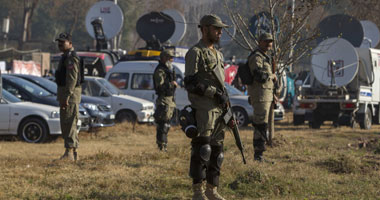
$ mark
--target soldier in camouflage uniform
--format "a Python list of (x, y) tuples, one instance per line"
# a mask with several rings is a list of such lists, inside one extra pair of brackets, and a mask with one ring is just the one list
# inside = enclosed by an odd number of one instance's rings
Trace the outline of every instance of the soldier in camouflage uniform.
[[(192, 107), (195, 111), (196, 126), (199, 134), (191, 141), (192, 149), (190, 164), (190, 175), (193, 180), (193, 199), (225, 199), (218, 194), (217, 189), (219, 182), (220, 171), (224, 156), (223, 153), (223, 144), (226, 126), (221, 117), (223, 113), (223, 109), (228, 101), (224, 85), (224, 70), (223, 57), (222, 53), (217, 50), (214, 45), (219, 42), (222, 32), (222, 28), (227, 27), (217, 15), (205, 15), (200, 21), (200, 29), (202, 33), (202, 39), (187, 52), (185, 59), (185, 87), (188, 93), (188, 97)], [(207, 182), (205, 191), (203, 184), (205, 179)]]
[(64, 146), (66, 149), (64, 154), (60, 159), (67, 159), (75, 161), (78, 160), (77, 148), (78, 148), (79, 141), (77, 129), (77, 125), (79, 112), (79, 104), (81, 100), (80, 72), (79, 65), (79, 58), (74, 50), (71, 39), (71, 35), (67, 33), (61, 33), (57, 39), (58, 43), (58, 47), (61, 52), (63, 52), (58, 68), (55, 74), (56, 82), (58, 87), (57, 92), (57, 98), (59, 102), (60, 108), (60, 122), (62, 133), (64, 140)]
[(254, 52), (248, 59), (248, 64), (252, 75), (254, 80), (252, 84), (248, 86), (248, 92), (254, 111), (253, 121), (254, 131), (253, 143), (254, 149), (254, 159), (258, 161), (262, 161), (263, 157), (263, 153), (265, 150), (265, 143), (267, 136), (268, 123), (269, 113), (272, 101), (277, 97), (273, 94), (274, 84), (277, 80), (276, 76), (272, 71), (272, 58), (268, 55), (268, 51), (272, 48), (273, 38), (271, 34), (267, 33), (264, 33), (259, 36), (259, 43), (258, 48)]
[(160, 55), (160, 60), (158, 65), (155, 70), (153, 75), (155, 92), (158, 96), (156, 100), (156, 109), (154, 115), (156, 124), (157, 124), (156, 142), (160, 150), (167, 151), (167, 135), (169, 131), (170, 127), (170, 121), (173, 115), (173, 112), (176, 106), (174, 99), (175, 90), (178, 86), (175, 77), (175, 73), (172, 66), (171, 62), (173, 62), (174, 54), (173, 50), (164, 50)]

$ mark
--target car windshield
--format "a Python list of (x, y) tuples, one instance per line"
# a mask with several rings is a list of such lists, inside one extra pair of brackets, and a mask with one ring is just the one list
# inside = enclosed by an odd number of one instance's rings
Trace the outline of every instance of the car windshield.
[(41, 87), (45, 87), (46, 89), (55, 94), (57, 94), (57, 86), (55, 82), (54, 84), (54, 82), (44, 78), (40, 77), (35, 77), (31, 78), (33, 81), (34, 82), (41, 86)]
[(225, 85), (225, 86), (229, 95), (232, 96), (240, 95), (244, 95), (243, 93), (234, 87), (230, 85), (226, 84)]
[(120, 92), (118, 88), (117, 88), (112, 84), (106, 80), (104, 79), (97, 79), (97, 82), (98, 80), (101, 84), (102, 85), (106, 87), (106, 88), (111, 94), (116, 95), (120, 94)]
[(10, 78), (9, 80), (19, 86), (23, 88), (29, 92), (35, 95), (44, 97), (47, 96), (51, 96), (52, 94), (46, 90), (31, 82), (25, 80), (21, 78)]
[(14, 103), (20, 102), (22, 101), (7, 91), (3, 89), (2, 92), (2, 96), (6, 101)]

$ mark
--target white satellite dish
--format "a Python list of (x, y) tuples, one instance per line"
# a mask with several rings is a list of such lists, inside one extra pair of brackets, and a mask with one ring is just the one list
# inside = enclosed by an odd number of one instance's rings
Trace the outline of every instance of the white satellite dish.
[(124, 16), (122, 11), (118, 5), (111, 1), (100, 1), (92, 6), (88, 12), (86, 18), (85, 22), (87, 31), (91, 37), (95, 38), (96, 40), (93, 26), (91, 24), (92, 21), (99, 18), (103, 21), (103, 28), (106, 39), (107, 40), (109, 40), (115, 37), (120, 31), (123, 25)]
[(373, 48), (377, 46), (380, 40), (380, 33), (378, 27), (373, 22), (366, 20), (360, 22), (363, 28), (364, 36), (363, 42), (361, 44), (360, 48)]
[(178, 42), (184, 37), (187, 27), (186, 21), (184, 15), (178, 11), (173, 9), (166, 9), (168, 10), (163, 10), (162, 13), (164, 13), (168, 15), (174, 20), (175, 24), (175, 30), (173, 34), (169, 39), (168, 41), (169, 41), (173, 44), (177, 43)]
[(315, 77), (322, 85), (329, 86), (333, 86), (340, 87), (344, 86), (348, 84), (353, 80), (356, 75), (358, 71), (359, 65), (359, 60), (357, 52), (352, 44), (346, 40), (342, 38), (330, 38), (321, 42), (313, 51), (313, 55), (311, 61), (312, 66), (311, 66), (313, 73)]

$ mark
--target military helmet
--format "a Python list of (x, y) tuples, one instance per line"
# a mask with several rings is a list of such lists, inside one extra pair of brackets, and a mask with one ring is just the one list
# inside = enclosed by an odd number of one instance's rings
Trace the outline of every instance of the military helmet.
[(259, 37), (259, 41), (273, 41), (273, 37), (272, 34), (266, 32), (262, 33)]
[(176, 56), (174, 55), (174, 51), (170, 49), (167, 49), (163, 50), (160, 54), (160, 56), (161, 58), (165, 56), (172, 57)]
[(211, 15), (206, 15), (202, 17), (200, 21), (200, 26), (198, 27), (203, 26), (208, 26), (210, 25), (221, 28), (228, 28), (228, 25), (224, 24), (220, 18), (219, 16), (218, 18), (218, 16), (214, 14), (209, 14)]
[(58, 37), (58, 38), (55, 39), (55, 41), (67, 41), (71, 42), (72, 40), (72, 36), (68, 33), (60, 33)]

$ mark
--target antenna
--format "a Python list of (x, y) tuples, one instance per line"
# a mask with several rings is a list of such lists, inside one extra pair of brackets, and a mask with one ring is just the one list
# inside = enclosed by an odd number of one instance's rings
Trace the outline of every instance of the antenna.
[[(175, 23), (173, 18), (166, 14), (161, 12), (152, 12), (147, 14), (146, 14), (139, 18), (137, 22), (136, 27), (137, 32), (142, 39), (147, 42), (147, 44), (148, 48), (152, 48), (151, 44), (156, 43), (164, 43), (168, 41), (173, 35), (175, 31)], [(156, 48), (156, 44), (155, 47), (153, 48)]]
[(320, 37), (317, 38), (317, 43), (319, 43), (326, 39), (330, 38), (339, 37), (343, 38), (350, 42), (354, 47), (359, 47), (362, 43), (364, 37), (363, 28), (360, 22), (355, 18), (351, 16), (342, 14), (338, 14), (336, 15), (332, 15), (325, 18), (318, 24), (318, 28), (320, 32)]
[(124, 18), (123, 13), (119, 6), (113, 2), (111, 1), (100, 1), (95, 4), (91, 7), (87, 13), (85, 22), (87, 31), (92, 38), (97, 39), (94, 30), (92, 23), (95, 20), (101, 20), (102, 22), (102, 27), (104, 34), (105, 40), (107, 41), (115, 37), (120, 32), (123, 25)]
[(370, 21), (366, 20), (360, 22), (363, 28), (364, 34), (364, 38), (360, 46), (360, 48), (373, 48), (377, 46), (380, 40), (380, 33), (378, 28), (377, 25)]
[(170, 43), (175, 44), (182, 40), (182, 39), (184, 36), (187, 29), (187, 26), (185, 18), (183, 14), (178, 11), (174, 9), (166, 9), (168, 10), (164, 10), (161, 12), (169, 16), (174, 20), (175, 24), (175, 28), (174, 32), (170, 38), (168, 40)]
[[(259, 36), (261, 34), (265, 32), (273, 34), (272, 31), (271, 26), (270, 13), (268, 12), (264, 11), (259, 13), (258, 14), (253, 16), (250, 20), (249, 29), (251, 33), (255, 36)], [(276, 35), (280, 30), (280, 26), (278, 18), (275, 15), (274, 20), (274, 22), (276, 31)]]
[(312, 64), (311, 68), (316, 79), (324, 86), (336, 88), (345, 86), (351, 82), (357, 74), (359, 66), (359, 58), (357, 52), (352, 44), (346, 40), (342, 38), (330, 38), (323, 41), (313, 50), (312, 55), (311, 64)]

